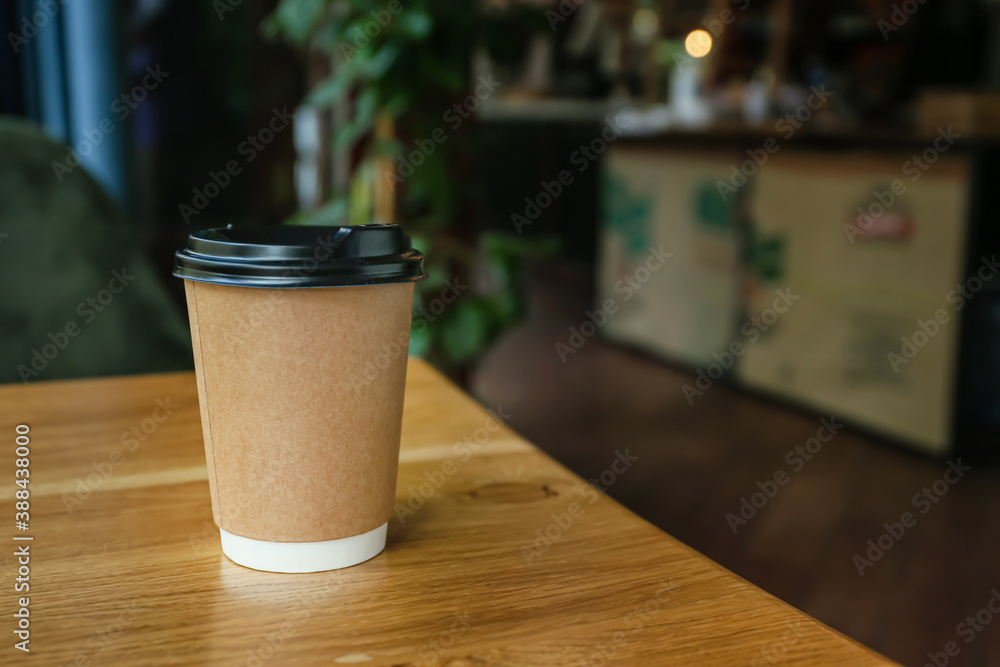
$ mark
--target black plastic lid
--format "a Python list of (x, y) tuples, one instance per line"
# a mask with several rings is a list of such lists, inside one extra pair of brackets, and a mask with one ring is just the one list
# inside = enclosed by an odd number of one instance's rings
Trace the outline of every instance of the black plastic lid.
[(176, 253), (173, 275), (188, 280), (245, 287), (276, 288), (326, 287), (408, 282), (424, 279), (422, 254), (412, 248), (410, 237), (396, 224), (367, 224), (358, 226), (279, 226), (207, 229), (190, 234), (186, 248)]

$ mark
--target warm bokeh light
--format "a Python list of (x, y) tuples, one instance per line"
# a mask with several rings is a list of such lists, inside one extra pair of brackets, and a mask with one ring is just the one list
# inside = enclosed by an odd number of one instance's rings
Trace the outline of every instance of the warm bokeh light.
[(688, 34), (685, 40), (685, 48), (688, 54), (695, 58), (702, 58), (710, 52), (712, 45), (712, 40), (711, 36), (708, 32), (699, 29), (693, 31)]

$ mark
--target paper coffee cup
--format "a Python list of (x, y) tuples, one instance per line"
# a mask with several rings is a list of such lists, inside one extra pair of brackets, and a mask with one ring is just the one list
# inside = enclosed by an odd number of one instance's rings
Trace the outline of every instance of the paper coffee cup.
[(185, 279), (214, 520), (221, 532), (223, 551), (232, 561), (255, 569), (284, 572), (308, 572), (346, 567), (368, 560), (382, 551), (394, 501), (414, 281), (424, 278), (421, 254), (413, 250), (409, 238), (397, 225), (365, 225), (354, 227), (279, 227), (207, 230), (190, 235), (187, 248), (177, 253), (174, 275)]

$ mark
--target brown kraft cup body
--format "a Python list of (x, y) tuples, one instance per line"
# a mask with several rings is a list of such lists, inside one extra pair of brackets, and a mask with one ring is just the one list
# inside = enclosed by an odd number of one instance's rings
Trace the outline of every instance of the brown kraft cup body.
[(414, 283), (295, 289), (263, 289), (185, 281), (189, 309), (214, 521), (220, 528), (235, 535), (273, 542), (317, 542), (359, 535), (376, 528), (390, 519), (394, 500), (409, 335)]

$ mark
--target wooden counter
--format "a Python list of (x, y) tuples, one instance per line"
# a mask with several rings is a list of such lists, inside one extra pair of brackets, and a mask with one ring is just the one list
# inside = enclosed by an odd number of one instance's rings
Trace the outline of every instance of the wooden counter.
[[(889, 664), (885, 660), (744, 581), (645, 522), (545, 456), (421, 362), (410, 361), (397, 500), (414, 508), (391, 520), (387, 551), (367, 563), (331, 573), (295, 575), (254, 572), (224, 558), (211, 514), (194, 375), (158, 375), (0, 387), (0, 467), (9, 547), (0, 560), (4, 583), (2, 664), (73, 665), (446, 665), (450, 666), (792, 664)], [(14, 528), (15, 425), (30, 425), (30, 514), (28, 531)], [(606, 482), (644, 463), (631, 460), (627, 442), (608, 442)], [(14, 620), (18, 596), (30, 597), (30, 655), (15, 649)], [(30, 592), (13, 592), (18, 565), (12, 551), (29, 544)]]

